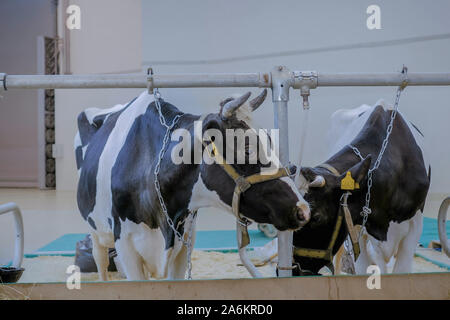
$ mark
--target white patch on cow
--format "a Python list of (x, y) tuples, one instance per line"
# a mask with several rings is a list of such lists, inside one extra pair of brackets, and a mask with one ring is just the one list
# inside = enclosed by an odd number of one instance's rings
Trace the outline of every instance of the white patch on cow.
[(172, 251), (171, 249), (165, 251), (165, 240), (162, 232), (160, 228), (154, 229), (149, 228), (145, 223), (141, 223), (137, 224), (125, 218), (125, 221), (121, 221), (121, 229), (120, 236), (115, 245), (121, 265), (123, 268), (128, 280), (144, 280), (153, 277), (158, 279), (167, 277), (167, 262)]
[(394, 264), (392, 272), (397, 273), (407, 273), (411, 271), (415, 249), (422, 233), (423, 220), (423, 216), (421, 212), (417, 212), (413, 218), (400, 223), (390, 222), (387, 234), (387, 241), (379, 241), (365, 231), (360, 241), (361, 255), (357, 260), (355, 266), (357, 274), (364, 274), (368, 266), (374, 264), (378, 265), (383, 274), (387, 272), (390, 265), (394, 259)]
[(108, 116), (109, 117), (109, 114), (114, 113), (123, 109), (126, 105), (118, 104), (113, 107), (107, 108), (95, 108), (97, 107), (85, 109), (84, 112), (89, 123), (92, 125), (93, 123), (94, 118), (101, 115), (108, 114), (105, 118), (105, 122)]
[(192, 190), (192, 195), (188, 205), (188, 209), (192, 212), (194, 212), (201, 208), (210, 207), (221, 208), (228, 212), (232, 213), (232, 208), (220, 199), (219, 195), (216, 191), (210, 190), (206, 187), (200, 173), (200, 175)]
[[(184, 279), (187, 263), (186, 253), (187, 248), (176, 236), (174, 239), (174, 245), (166, 250), (166, 242), (163, 232), (160, 228), (152, 229), (144, 222), (137, 224), (130, 220), (121, 221), (121, 230), (119, 239), (114, 243), (117, 251), (121, 266), (128, 280), (143, 280), (151, 278), (162, 279)], [(195, 243), (195, 217), (191, 216), (186, 218), (184, 239), (187, 240), (187, 232), (192, 225), (192, 248)]]
[(295, 177), (294, 182), (300, 193), (303, 196), (308, 192), (309, 188), (307, 179), (301, 174), (299, 173), (297, 173)]
[[(149, 104), (154, 101), (154, 97), (146, 92), (143, 92), (129, 107), (120, 114), (113, 129), (110, 134), (98, 162), (96, 200), (94, 209), (89, 215), (94, 221), (97, 229), (96, 232), (98, 234), (100, 243), (109, 247), (114, 247), (112, 233), (106, 218), (111, 218), (112, 204), (111, 181), (111, 172), (120, 151), (123, 147), (129, 131), (137, 117), (145, 113)], [(117, 106), (110, 109), (119, 108)]]
[[(372, 113), (378, 105), (382, 106), (386, 110), (392, 110), (394, 106), (381, 99), (372, 106), (365, 105), (352, 109), (340, 109), (333, 113), (331, 117), (331, 122), (327, 136), (328, 154), (328, 158), (335, 154), (351, 142), (360, 132)], [(423, 155), (425, 167), (428, 169), (430, 163), (427, 156), (424, 139), (403, 114), (400, 110), (398, 114), (402, 116), (414, 137), (417, 144), (421, 150)], [(363, 114), (359, 116), (362, 112)]]
[[(340, 109), (333, 113), (331, 117), (331, 125), (330, 125), (327, 137), (328, 151), (328, 158), (335, 154), (351, 142), (359, 133), (375, 108), (375, 106), (362, 105), (360, 107), (352, 109)], [(360, 113), (364, 113), (360, 117)]]
[(298, 198), (299, 200), (297, 203), (297, 207), (299, 207), (302, 211), (304, 215), (305, 220), (309, 222), (310, 216), (310, 208), (308, 203), (306, 202), (296, 186), (293, 180), (289, 177), (282, 177), (284, 178), (280, 178), (280, 180), (287, 184)]

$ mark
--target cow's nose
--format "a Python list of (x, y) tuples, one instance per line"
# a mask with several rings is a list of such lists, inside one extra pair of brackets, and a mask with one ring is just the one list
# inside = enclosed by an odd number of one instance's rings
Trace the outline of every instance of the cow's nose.
[(295, 210), (296, 212), (297, 217), (302, 223), (302, 225), (306, 224), (310, 219), (310, 209), (308, 204), (303, 202), (299, 202), (301, 201), (297, 202)]

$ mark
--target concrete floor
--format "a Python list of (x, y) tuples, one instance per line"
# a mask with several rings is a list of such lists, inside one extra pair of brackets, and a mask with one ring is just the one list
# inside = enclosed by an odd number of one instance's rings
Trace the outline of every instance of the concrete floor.
[[(12, 189), (0, 188), (0, 204), (8, 202), (17, 202), (23, 214), (25, 234), (25, 253), (30, 253), (66, 233), (85, 233), (89, 231), (88, 225), (82, 218), (78, 211), (75, 191), (64, 191), (29, 189)], [(231, 213), (214, 209), (204, 209), (199, 211), (198, 215), (197, 230), (231, 230), (235, 228), (235, 220)], [(14, 222), (11, 214), (0, 215), (0, 265), (12, 260), (14, 240)], [(429, 194), (424, 216), (437, 218), (438, 210), (442, 200), (448, 195), (442, 194)], [(249, 228), (256, 228), (255, 224)]]

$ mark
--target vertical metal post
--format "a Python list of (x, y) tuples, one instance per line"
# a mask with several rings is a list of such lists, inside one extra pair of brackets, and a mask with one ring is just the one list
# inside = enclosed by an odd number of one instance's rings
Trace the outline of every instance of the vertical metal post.
[[(272, 78), (272, 98), (274, 105), (274, 125), (275, 129), (279, 129), (279, 158), (282, 166), (286, 166), (289, 161), (289, 150), (288, 127), (288, 112), (289, 88), (293, 85), (292, 74), (285, 66), (278, 66), (273, 69), (271, 74)], [(293, 232), (289, 231), (278, 231), (278, 275), (281, 277), (288, 277), (292, 275), (292, 270), (288, 269), (292, 266), (292, 248)]]

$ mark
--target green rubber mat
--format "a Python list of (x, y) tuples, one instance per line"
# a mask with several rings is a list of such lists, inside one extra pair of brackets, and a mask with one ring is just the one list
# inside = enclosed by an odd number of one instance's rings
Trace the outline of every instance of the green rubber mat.
[[(196, 239), (194, 248), (198, 250), (213, 251), (237, 251), (236, 231), (232, 230), (221, 230), (217, 231), (196, 231)], [(66, 234), (54, 240), (30, 254), (24, 255), (27, 257), (31, 257), (43, 255), (74, 255), (77, 242), (85, 238), (86, 234), (80, 233), (72, 233), (70, 234)], [(272, 240), (264, 235), (263, 233), (257, 230), (249, 230), (250, 240), (251, 238), (249, 248), (264, 246), (267, 243)]]
[[(218, 231), (197, 231), (196, 236), (195, 249), (199, 250), (220, 251), (237, 251), (236, 230), (220, 230)], [(26, 254), (25, 257), (30, 257), (42, 255), (75, 255), (76, 243), (84, 238), (86, 234), (75, 233), (66, 234), (56, 239), (30, 254)], [(424, 217), (423, 224), (423, 231), (419, 243), (425, 247), (427, 247), (430, 241), (439, 239), (438, 232), (437, 219)], [(261, 232), (257, 230), (248, 230), (251, 240), (249, 248), (259, 247), (263, 246), (273, 239), (268, 238)], [(450, 223), (447, 223), (447, 234), (450, 234)]]

